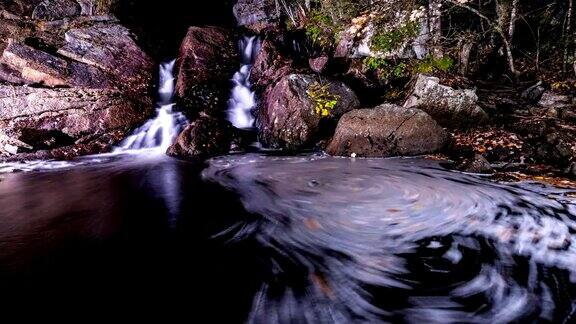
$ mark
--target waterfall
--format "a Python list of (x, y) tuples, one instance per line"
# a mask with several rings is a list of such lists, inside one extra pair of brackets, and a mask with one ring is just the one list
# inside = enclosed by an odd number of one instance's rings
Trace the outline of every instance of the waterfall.
[(249, 80), (251, 67), (260, 49), (260, 40), (256, 35), (249, 37), (244, 37), (240, 42), (240, 50), (242, 57), (242, 65), (239, 71), (235, 73), (232, 80), (234, 84), (229, 102), (228, 113), (228, 118), (234, 127), (241, 129), (250, 129), (254, 127), (255, 119), (252, 112), (256, 105), (255, 93), (251, 90), (251, 85)]
[(152, 149), (164, 152), (170, 147), (184, 126), (186, 119), (182, 113), (173, 111), (174, 104), (173, 100), (175, 84), (175, 78), (173, 72), (175, 60), (161, 64), (160, 69), (160, 75), (158, 95), (159, 100), (156, 117), (139, 128), (130, 136), (124, 140), (116, 150), (118, 152), (147, 149)]

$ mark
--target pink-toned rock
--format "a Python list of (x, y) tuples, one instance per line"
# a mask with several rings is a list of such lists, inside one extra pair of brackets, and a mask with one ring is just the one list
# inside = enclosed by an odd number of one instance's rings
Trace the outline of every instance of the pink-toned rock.
[(440, 152), (447, 144), (449, 134), (441, 127), (427, 114), (419, 109), (402, 107), (389, 104), (385, 104), (372, 109), (360, 109), (349, 112), (340, 119), (334, 136), (327, 149), (327, 153), (337, 156), (379, 157), (400, 156), (412, 156)]
[(326, 68), (329, 61), (329, 60), (328, 56), (319, 56), (321, 57), (314, 58), (310, 58), (309, 61), (309, 65), (312, 70), (317, 73), (322, 73), (325, 69)]
[(321, 81), (315, 76), (299, 74), (291, 74), (283, 78), (273, 86), (265, 98), (260, 111), (260, 139), (272, 147), (291, 149), (297, 149), (312, 145), (319, 139), (320, 125), (323, 120), (329, 121), (337, 120), (342, 114), (359, 107), (359, 102), (354, 92), (343, 83), (324, 79), (328, 92), (337, 98), (336, 106), (331, 111), (330, 116), (322, 116), (315, 111), (315, 103), (308, 93), (311, 86)]
[(209, 116), (200, 116), (186, 127), (181, 133), (174, 144), (169, 148), (167, 153), (172, 156), (194, 159), (212, 157), (229, 153), (232, 137), (231, 125), (228, 122), (218, 118)]
[(179, 107), (191, 114), (196, 114), (203, 111), (213, 114), (219, 114), (225, 111), (230, 90), (230, 79), (238, 67), (238, 52), (235, 34), (227, 29), (215, 27), (191, 27), (182, 43), (177, 61), (177, 69), (178, 73), (176, 87), (176, 96)]

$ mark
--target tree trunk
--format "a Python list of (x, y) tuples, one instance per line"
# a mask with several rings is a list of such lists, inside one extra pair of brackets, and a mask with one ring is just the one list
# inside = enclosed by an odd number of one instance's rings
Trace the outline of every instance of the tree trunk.
[(441, 8), (442, 4), (442, 0), (429, 0), (429, 13), (430, 15), (428, 20), (429, 24), (429, 29), (431, 36), (432, 54), (435, 58), (439, 58), (443, 57), (443, 51), (441, 42), (442, 36), (442, 13)]
[(508, 35), (510, 43), (511, 42), (513, 41), (515, 31), (516, 23), (518, 12), (518, 8), (519, 0), (513, 0), (511, 10)]
[(461, 42), (461, 46), (459, 58), (459, 70), (460, 74), (465, 75), (468, 73), (469, 66), (469, 62), (472, 50), (474, 46), (474, 44), (471, 40), (467, 39), (469, 40), (462, 40)]
[(572, 26), (573, 4), (573, 0), (568, 0), (568, 9), (566, 17), (565, 27), (564, 44), (563, 68), (563, 73), (566, 73), (567, 68), (568, 60), (569, 47), (570, 43), (568, 40), (571, 39), (575, 35), (572, 35)]

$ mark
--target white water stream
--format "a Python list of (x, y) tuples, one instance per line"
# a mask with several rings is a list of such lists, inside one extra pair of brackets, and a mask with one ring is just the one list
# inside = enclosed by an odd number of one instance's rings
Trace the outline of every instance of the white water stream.
[(254, 127), (255, 119), (252, 112), (256, 106), (256, 99), (249, 80), (251, 67), (260, 49), (260, 40), (256, 35), (249, 37), (244, 37), (240, 42), (240, 50), (242, 57), (242, 65), (239, 71), (235, 73), (232, 80), (234, 84), (229, 102), (228, 118), (234, 127), (241, 129), (250, 129)]
[(146, 149), (147, 150), (151, 149), (165, 152), (172, 144), (186, 123), (186, 119), (182, 113), (173, 111), (174, 104), (173, 100), (175, 84), (175, 78), (173, 72), (175, 60), (160, 65), (160, 84), (158, 93), (159, 97), (159, 102), (156, 117), (137, 129), (132, 135), (125, 139), (114, 152), (121, 152)]

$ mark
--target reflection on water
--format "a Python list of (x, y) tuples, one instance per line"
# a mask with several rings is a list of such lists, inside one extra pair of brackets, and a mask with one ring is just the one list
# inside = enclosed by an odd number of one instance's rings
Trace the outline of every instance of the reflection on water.
[(504, 323), (517, 320), (574, 321), (576, 266), (576, 204), (565, 199), (565, 192), (532, 184), (516, 185), (495, 184), (476, 177), (444, 171), (437, 163), (415, 159), (374, 160), (329, 158), (320, 156), (287, 158), (247, 155), (216, 158), (203, 173), (204, 177), (238, 193), (245, 208), (259, 217), (237, 224), (224, 234), (236, 241), (255, 240), (268, 251), (270, 274), (254, 299), (250, 321), (257, 323), (282, 323), (290, 321), (323, 322), (375, 321)]
[[(534, 184), (496, 184), (478, 177), (445, 171), (436, 162), (417, 159), (366, 160), (329, 158), (324, 156), (278, 157), (250, 154), (211, 159), (208, 167), (143, 152), (139, 154), (113, 154), (74, 160), (67, 164), (9, 165), (29, 172), (2, 174), (0, 181), (0, 288), (10, 300), (1, 307), (4, 313), (14, 305), (26, 305), (30, 310), (52, 302), (57, 310), (63, 305), (91, 314), (106, 312), (113, 305), (121, 305), (124, 313), (139, 314), (145, 309), (189, 319), (204, 318), (223, 323), (249, 322), (258, 323), (391, 322), (474, 323), (523, 321), (540, 322), (573, 322), (576, 301), (576, 207), (565, 191)], [(129, 310), (127, 300), (136, 307)]]

